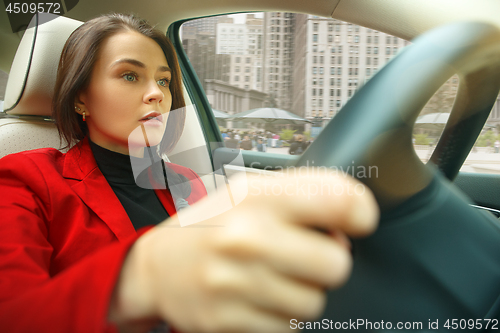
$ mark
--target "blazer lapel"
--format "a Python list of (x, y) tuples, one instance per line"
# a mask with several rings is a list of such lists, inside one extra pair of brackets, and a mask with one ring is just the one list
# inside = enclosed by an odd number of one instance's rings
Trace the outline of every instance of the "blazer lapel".
[(173, 215), (177, 214), (173, 200), (171, 195), (169, 191), (167, 190), (163, 190), (155, 189), (154, 191), (170, 217), (175, 216)]
[(82, 200), (108, 226), (120, 241), (122, 241), (136, 234), (135, 230), (125, 210), (99, 169), (96, 163), (87, 138), (85, 138), (66, 153), (63, 171), (63, 178), (78, 180), (72, 187), (75, 192)]

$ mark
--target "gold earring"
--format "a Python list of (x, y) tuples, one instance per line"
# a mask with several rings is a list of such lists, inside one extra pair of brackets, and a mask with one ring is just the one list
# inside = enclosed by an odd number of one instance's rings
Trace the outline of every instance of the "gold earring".
[(85, 112), (84, 110), (82, 113), (82, 117), (84, 122), (86, 121)]

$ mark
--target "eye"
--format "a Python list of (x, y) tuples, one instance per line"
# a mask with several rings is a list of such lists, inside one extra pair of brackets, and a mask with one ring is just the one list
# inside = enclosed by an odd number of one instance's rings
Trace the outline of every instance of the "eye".
[(132, 73), (127, 73), (122, 76), (126, 81), (128, 81), (132, 82), (137, 80), (137, 78), (136, 74)]
[(165, 78), (158, 80), (157, 82), (160, 86), (167, 87), (169, 86), (170, 80), (171, 79)]

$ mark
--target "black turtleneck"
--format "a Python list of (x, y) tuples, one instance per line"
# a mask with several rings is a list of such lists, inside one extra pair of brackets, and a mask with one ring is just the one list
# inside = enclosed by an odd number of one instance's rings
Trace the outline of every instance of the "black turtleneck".
[(98, 166), (104, 176), (123, 206), (133, 225), (136, 230), (142, 227), (150, 225), (156, 225), (170, 216), (168, 214), (153, 190), (143, 188), (137, 185), (134, 176), (131, 164), (131, 158), (137, 160), (133, 163), (143, 164), (139, 159), (105, 149), (89, 140), (92, 151)]

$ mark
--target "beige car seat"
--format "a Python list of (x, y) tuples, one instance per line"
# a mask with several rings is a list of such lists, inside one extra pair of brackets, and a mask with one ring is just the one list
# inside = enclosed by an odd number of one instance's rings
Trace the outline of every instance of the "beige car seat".
[(66, 144), (61, 142), (55, 125), (51, 119), (52, 99), (59, 59), (65, 42), (69, 36), (82, 22), (63, 17), (42, 13), (34, 16), (21, 41), (12, 64), (7, 83), (4, 105), (4, 111), (8, 114), (0, 117), (0, 157), (8, 154), (36, 148), (51, 147), (59, 149)]

